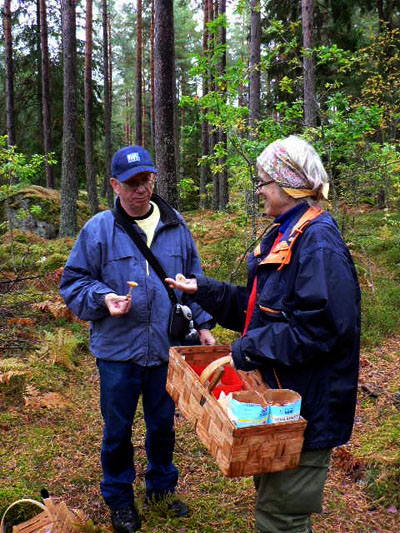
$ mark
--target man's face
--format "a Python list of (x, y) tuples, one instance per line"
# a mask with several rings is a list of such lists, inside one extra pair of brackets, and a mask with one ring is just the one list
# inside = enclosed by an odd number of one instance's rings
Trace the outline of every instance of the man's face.
[(120, 198), (121, 204), (127, 213), (132, 216), (142, 216), (147, 213), (151, 196), (153, 192), (155, 180), (153, 174), (148, 172), (144, 172), (136, 175), (124, 182), (120, 182), (114, 178), (111, 179), (111, 185)]

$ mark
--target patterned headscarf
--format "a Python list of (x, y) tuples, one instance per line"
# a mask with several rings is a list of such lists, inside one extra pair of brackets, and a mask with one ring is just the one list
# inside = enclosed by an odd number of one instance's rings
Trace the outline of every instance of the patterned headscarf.
[(312, 183), (308, 178), (304, 170), (292, 160), (290, 158), (285, 148), (279, 141), (275, 141), (264, 150), (257, 159), (257, 163), (269, 177), (275, 181), (288, 195), (294, 198), (313, 197), (320, 199), (322, 195), (326, 200), (328, 196), (329, 184), (327, 183), (315, 189)]

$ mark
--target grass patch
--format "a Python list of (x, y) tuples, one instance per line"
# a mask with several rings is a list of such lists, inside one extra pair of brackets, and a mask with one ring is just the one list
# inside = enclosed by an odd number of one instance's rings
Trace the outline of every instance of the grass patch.
[(400, 505), (400, 495), (399, 491), (400, 479), (400, 465), (391, 465), (389, 469), (387, 464), (376, 462), (368, 467), (366, 480), (367, 482), (367, 489), (373, 501), (378, 502), (386, 507), (394, 505), (398, 509)]
[(392, 334), (397, 334), (400, 330), (400, 287), (397, 281), (380, 279), (376, 281), (374, 294), (369, 290), (364, 289), (362, 292), (362, 343), (365, 348), (379, 345), (383, 339)]

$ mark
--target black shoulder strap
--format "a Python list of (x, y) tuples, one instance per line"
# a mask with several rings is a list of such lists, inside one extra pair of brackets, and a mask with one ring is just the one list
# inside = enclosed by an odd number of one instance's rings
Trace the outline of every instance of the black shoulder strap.
[(165, 282), (165, 278), (168, 277), (164, 269), (152, 252), (145, 242), (136, 230), (134, 226), (136, 223), (132, 224), (121, 215), (115, 208), (113, 212), (116, 220), (123, 228), (136, 245), (148, 262), (152, 267), (163, 283), (167, 291), (172, 304), (174, 305), (179, 302), (173, 289)]

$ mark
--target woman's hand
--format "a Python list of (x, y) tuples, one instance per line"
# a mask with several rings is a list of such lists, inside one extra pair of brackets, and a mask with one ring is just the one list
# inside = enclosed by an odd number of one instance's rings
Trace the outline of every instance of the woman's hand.
[(108, 293), (105, 297), (105, 303), (109, 311), (111, 316), (121, 316), (128, 313), (131, 306), (132, 298), (131, 296), (120, 296), (114, 293)]
[(165, 280), (169, 285), (172, 288), (180, 290), (188, 294), (192, 294), (196, 293), (198, 289), (197, 282), (197, 278), (186, 278), (181, 274), (177, 274), (176, 279), (170, 278), (166, 278)]

